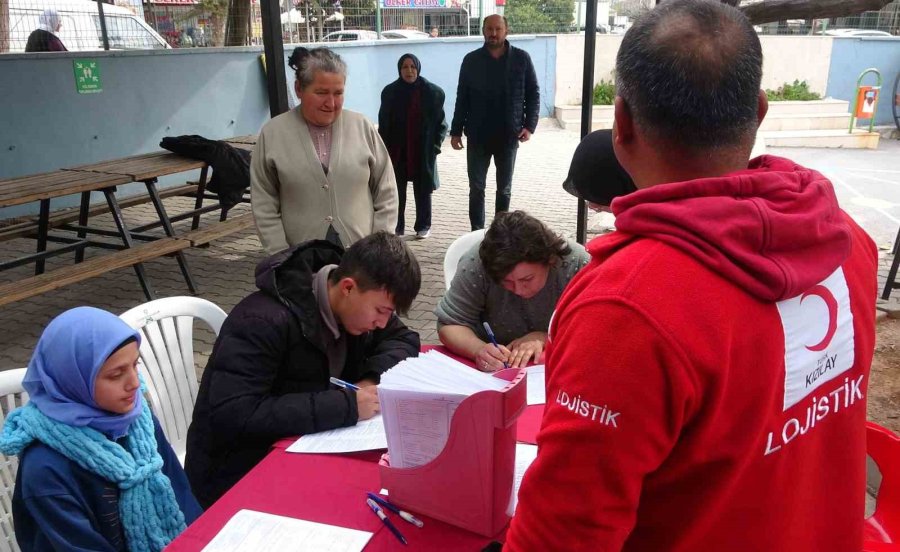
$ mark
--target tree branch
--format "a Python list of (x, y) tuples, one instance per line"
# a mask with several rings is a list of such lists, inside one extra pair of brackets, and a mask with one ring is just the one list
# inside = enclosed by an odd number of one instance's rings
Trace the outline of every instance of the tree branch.
[[(753, 24), (757, 24), (792, 19), (817, 19), (852, 15), (871, 10), (880, 10), (892, 0), (763, 0), (758, 2), (744, 6), (741, 9)], [(731, 2), (728, 0), (724, 0), (725, 4)]]

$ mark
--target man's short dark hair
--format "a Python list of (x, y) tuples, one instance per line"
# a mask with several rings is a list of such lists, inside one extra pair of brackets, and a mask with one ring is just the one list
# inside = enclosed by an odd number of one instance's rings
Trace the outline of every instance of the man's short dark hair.
[(346, 277), (353, 278), (362, 291), (385, 290), (393, 299), (396, 310), (401, 315), (407, 312), (420, 289), (421, 279), (420, 267), (414, 255), (398, 236), (384, 231), (379, 231), (354, 243), (342, 256), (339, 266), (330, 273), (329, 280), (333, 284)]
[(712, 147), (743, 145), (754, 136), (758, 125), (758, 101), (762, 71), (762, 52), (759, 39), (748, 19), (737, 9), (715, 0), (672, 0), (663, 3), (641, 16), (626, 34), (618, 52), (616, 64), (617, 93), (627, 102), (636, 125), (653, 138), (694, 150)]
[(498, 213), (486, 232), (479, 249), (479, 255), (486, 272), (494, 282), (500, 282), (521, 262), (548, 264), (557, 258), (561, 258), (569, 254), (571, 250), (566, 240), (551, 230), (539, 220), (522, 211)]

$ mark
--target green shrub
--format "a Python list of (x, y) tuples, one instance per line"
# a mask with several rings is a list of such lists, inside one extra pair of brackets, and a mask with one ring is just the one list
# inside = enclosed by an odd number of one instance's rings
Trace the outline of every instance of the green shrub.
[(614, 103), (615, 95), (615, 86), (613, 82), (602, 80), (599, 83), (595, 84), (593, 91), (593, 105), (611, 105)]
[(794, 80), (793, 84), (785, 83), (776, 90), (766, 90), (769, 101), (808, 101), (821, 99), (821, 96), (817, 93), (810, 91), (808, 83), (805, 81)]

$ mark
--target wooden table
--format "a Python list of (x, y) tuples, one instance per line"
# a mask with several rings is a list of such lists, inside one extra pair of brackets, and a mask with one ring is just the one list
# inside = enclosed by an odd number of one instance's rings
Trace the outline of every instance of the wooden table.
[(45, 259), (75, 250), (78, 260), (83, 259), (83, 248), (94, 244), (85, 238), (85, 233), (78, 233), (79, 239), (73, 240), (58, 238), (53, 240), (68, 242), (65, 246), (48, 251), (50, 200), (56, 198), (79, 193), (89, 196), (91, 191), (110, 189), (114, 190), (117, 185), (130, 183), (131, 179), (122, 175), (106, 174), (88, 174), (59, 170), (51, 172), (9, 179), (0, 180), (0, 208), (8, 207), (40, 201), (40, 207), (37, 231), (37, 252), (33, 254), (0, 264), (0, 271), (34, 262), (36, 275), (44, 273)]
[[(40, 211), (36, 224), (36, 231), (26, 223), (19, 224), (11, 236), (37, 235), (37, 249), (35, 253), (0, 264), (0, 271), (35, 262), (35, 278), (30, 281), (0, 285), (0, 305), (37, 294), (124, 266), (133, 266), (147, 299), (155, 299), (155, 294), (141, 262), (164, 255), (175, 255), (187, 286), (193, 294), (198, 290), (183, 250), (188, 247), (205, 245), (211, 240), (252, 226), (252, 216), (248, 214), (213, 228), (198, 230), (201, 214), (220, 209), (220, 224), (226, 221), (227, 211), (218, 203), (203, 205), (204, 199), (218, 199), (206, 191), (209, 167), (204, 161), (164, 151), (159, 151), (119, 159), (70, 167), (36, 175), (0, 180), (0, 208), (40, 201)], [(126, 225), (115, 192), (118, 185), (138, 182), (144, 184), (158, 217), (157, 221), (131, 228)], [(195, 198), (194, 209), (173, 216), (167, 213), (162, 201), (162, 195), (156, 186), (159, 177), (200, 169), (200, 180), (191, 191), (177, 192)], [(82, 194), (76, 224), (73, 215), (53, 225), (55, 229), (71, 232), (66, 235), (50, 231), (50, 199), (75, 194)], [(102, 192), (116, 227), (116, 231), (89, 226), (91, 192)], [(46, 258), (75, 251), (76, 269), (56, 269), (52, 274), (44, 274)], [(106, 255), (84, 261), (84, 251), (88, 246), (117, 250), (116, 259)], [(177, 237), (172, 222), (192, 218), (191, 233)], [(235, 137), (230, 145), (245, 149), (254, 147), (256, 136)], [(120, 238), (121, 244), (89, 239), (88, 235)], [(162, 226), (165, 237), (149, 234), (147, 230)], [(62, 243), (61, 247), (48, 250), (47, 241)]]
[[(178, 219), (182, 218), (193, 217), (192, 229), (199, 227), (199, 218), (203, 211), (202, 206), (208, 169), (208, 165), (203, 161), (178, 155), (167, 151), (160, 151), (121, 159), (71, 167), (63, 170), (69, 172), (127, 177), (130, 182), (143, 182), (160, 221), (130, 229), (126, 227), (119, 208), (115, 202), (109, 202), (109, 197), (115, 194), (104, 190), (116, 225), (127, 247), (132, 247), (132, 237), (143, 238), (138, 234), (161, 224), (167, 237), (176, 237), (172, 221), (164, 206), (156, 185), (158, 177), (199, 169), (201, 173), (194, 210), (186, 214), (179, 215)], [(198, 289), (183, 251), (176, 251), (175, 255), (186, 283), (192, 293), (197, 293)], [(150, 300), (154, 295), (141, 266), (138, 277), (146, 294)], [(82, 194), (82, 207), (85, 211), (89, 202), (89, 194)], [(219, 206), (208, 206), (211, 211)], [(79, 232), (90, 231), (82, 227)]]

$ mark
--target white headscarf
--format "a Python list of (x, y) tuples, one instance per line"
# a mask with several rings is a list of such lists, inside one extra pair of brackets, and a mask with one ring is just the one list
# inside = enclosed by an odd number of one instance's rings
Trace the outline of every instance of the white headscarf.
[(48, 8), (47, 7), (39, 17), (39, 28), (48, 32), (55, 33), (60, 23), (60, 17), (56, 9)]

